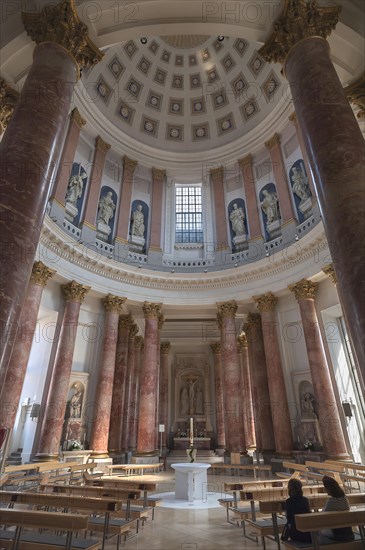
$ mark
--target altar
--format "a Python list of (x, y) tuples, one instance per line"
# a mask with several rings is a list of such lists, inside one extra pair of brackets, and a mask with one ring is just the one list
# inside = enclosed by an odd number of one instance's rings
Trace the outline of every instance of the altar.
[(207, 469), (211, 467), (211, 464), (205, 463), (176, 463), (170, 465), (175, 471), (175, 499), (185, 500), (191, 502), (195, 500), (206, 500), (207, 496)]
[[(194, 448), (202, 450), (209, 450), (211, 447), (211, 437), (194, 437), (193, 442)], [(174, 450), (184, 450), (190, 447), (190, 439), (187, 437), (173, 437), (174, 445)]]

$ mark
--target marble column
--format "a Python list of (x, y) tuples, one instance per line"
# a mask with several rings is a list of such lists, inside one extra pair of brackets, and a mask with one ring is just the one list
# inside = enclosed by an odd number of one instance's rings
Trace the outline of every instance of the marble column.
[(77, 108), (75, 108), (71, 111), (67, 133), (60, 161), (56, 182), (52, 191), (50, 199), (55, 200), (64, 207), (67, 190), (73, 163), (74, 161), (77, 148), (82, 127), (86, 124), (86, 120), (82, 118)]
[(117, 239), (123, 243), (128, 244), (129, 233), (131, 214), (131, 204), (133, 184), (133, 178), (138, 162), (125, 156), (123, 158), (123, 167), (122, 186), (117, 229)]
[(253, 169), (253, 156), (250, 154), (245, 157), (238, 160), (243, 179), (246, 201), (249, 234), (250, 240), (260, 238), (262, 237), (258, 206)]
[(226, 445), (224, 414), (224, 401), (223, 384), (222, 361), (221, 342), (215, 342), (210, 345), (214, 358), (214, 373), (215, 395), (216, 426), (216, 449), (225, 449)]
[(261, 317), (259, 314), (248, 313), (247, 321), (242, 328), (246, 334), (248, 343), (249, 361), (252, 389), (255, 425), (255, 431), (257, 451), (264, 452), (271, 452), (275, 450), (274, 430), (271, 413), (269, 386), (266, 365), (266, 361), (262, 330)]
[(364, 283), (365, 249), (364, 245), (365, 223), (364, 179), (365, 145), (362, 133), (330, 57), (329, 44), (325, 39), (337, 25), (341, 6), (322, 7), (302, 2), (297, 4), (287, 3), (281, 16), (274, 25), (275, 31), (260, 52), (267, 61), (284, 63), (284, 73), (289, 82), (298, 123), (301, 129), (313, 177), (322, 218), (338, 282), (338, 291), (343, 312), (348, 323), (348, 329), (359, 367), (359, 376), (362, 380), (362, 389), (365, 385), (365, 290)]
[(38, 451), (35, 460), (53, 460), (58, 458), (59, 448), (66, 409), (74, 350), (75, 346), (78, 323), (80, 308), (86, 294), (90, 288), (77, 283), (76, 280), (61, 286), (65, 302), (66, 302), (59, 334), (56, 355), (44, 413), (42, 420), (41, 432), (38, 447)]
[(48, 280), (55, 274), (55, 271), (50, 269), (40, 261), (34, 263), (25, 301), (22, 308), (19, 326), (13, 350), (6, 375), (3, 388), (1, 388), (0, 427), (13, 428), (18, 408), (33, 340), (37, 322), (37, 318), (43, 290), (47, 284)]
[(134, 345), (134, 341), (139, 329), (137, 325), (134, 323), (130, 326), (129, 334), (127, 364), (127, 371), (125, 383), (124, 407), (122, 437), (122, 449), (126, 451), (129, 449), (130, 436), (131, 430), (134, 420), (133, 416), (134, 414), (134, 404), (132, 404), (132, 396), (135, 391), (134, 385), (135, 383), (135, 364), (134, 360), (135, 356)]
[(160, 423), (165, 426), (165, 430), (162, 434), (162, 447), (165, 452), (167, 451), (168, 443), (168, 381), (169, 359), (169, 353), (171, 349), (171, 344), (168, 342), (163, 342), (160, 346), (161, 353), (160, 374)]
[(161, 169), (153, 168), (152, 171), (152, 192), (151, 215), (150, 238), (150, 242), (149, 249), (161, 252), (161, 226), (162, 214), (163, 192), (163, 186), (166, 175), (166, 171)]
[(109, 431), (109, 441), (108, 446), (110, 454), (120, 455), (122, 448), (122, 438), (125, 386), (128, 362), (128, 353), (129, 331), (133, 321), (131, 315), (123, 315), (119, 317), (118, 330), (118, 337), (112, 396), (112, 409), (113, 413), (111, 416)]
[(144, 301), (143, 308), (145, 319), (144, 353), (140, 378), (139, 419), (137, 445), (137, 455), (154, 455), (159, 452), (155, 448), (155, 416), (157, 396), (157, 388), (156, 384), (158, 371), (157, 355), (158, 351), (157, 345), (158, 341), (158, 320), (161, 314), (161, 305)]
[(277, 323), (275, 319), (275, 309), (278, 299), (269, 291), (266, 295), (254, 296), (253, 298), (261, 314), (263, 338), (266, 358), (270, 358), (266, 361), (267, 373), (269, 381), (269, 391), (275, 442), (275, 446), (277, 453), (284, 455), (290, 455), (293, 449), (293, 440), (286, 389), (283, 371), (280, 354), (279, 344), (276, 329)]
[(212, 184), (214, 200), (216, 239), (216, 250), (229, 250), (227, 228), (227, 217), (225, 203), (224, 180), (224, 171), (223, 166), (210, 171), (210, 176)]
[(288, 288), (294, 293), (299, 305), (307, 351), (314, 393), (318, 415), (318, 419), (323, 441), (324, 452), (331, 458), (338, 459), (349, 458), (339, 416), (333, 388), (324, 349), (315, 306), (315, 295), (319, 284), (303, 279)]
[(107, 152), (108, 152), (111, 146), (107, 143), (98, 135), (95, 141), (94, 157), (87, 191), (86, 206), (83, 223), (96, 230), (96, 219), (98, 207), (98, 203), (100, 195), (100, 191)]
[(71, 6), (66, 9), (63, 2), (56, 6), (49, 6), (36, 13), (22, 13), (22, 20), (26, 31), (37, 43), (33, 55), (33, 62), (24, 84), (13, 115), (9, 122), (0, 144), (0, 153), (3, 168), (0, 177), (0, 205), (2, 213), (0, 225), (3, 257), (7, 259), (3, 264), (0, 277), (1, 294), (0, 315), (1, 349), (0, 364), (0, 387), (2, 387), (13, 347), (23, 305), (41, 231), (50, 189), (58, 167), (66, 129), (66, 122), (70, 108), (73, 90), (79, 76), (79, 68), (93, 65), (100, 60), (103, 54), (89, 41), (87, 28), (78, 18), (76, 11)]
[(160, 422), (160, 394), (161, 390), (160, 383), (161, 378), (160, 377), (161, 355), (160, 351), (161, 343), (161, 331), (163, 326), (164, 320), (163, 314), (161, 313), (158, 320), (158, 330), (157, 353), (157, 379), (156, 384), (157, 388), (156, 399), (157, 399), (156, 406), (155, 429), (155, 448), (159, 449), (160, 445), (159, 438), (158, 426)]
[(104, 327), (103, 342), (102, 359), (99, 371), (94, 410), (90, 447), (92, 451), (92, 456), (100, 458), (108, 457), (108, 442), (112, 402), (114, 376), (118, 335), (118, 321), (126, 298), (109, 294), (102, 300), (105, 312), (104, 319)]
[(280, 137), (276, 132), (273, 137), (265, 143), (265, 145), (269, 151), (272, 165), (273, 173), (275, 180), (277, 192), (279, 200), (281, 219), (281, 223), (282, 225), (296, 218), (296, 213), (294, 205), (291, 199), (291, 194), (289, 191), (289, 184), (287, 180), (286, 171), (280, 144)]
[(240, 344), (241, 358), (241, 387), (244, 417), (245, 439), (247, 448), (256, 448), (255, 429), (252, 395), (251, 384), (251, 379), (249, 365), (248, 346), (247, 337), (245, 334), (241, 334), (238, 338)]
[(135, 375), (131, 395), (131, 403), (130, 412), (131, 422), (129, 443), (129, 447), (131, 451), (135, 451), (137, 447), (138, 420), (139, 400), (139, 395), (141, 363), (141, 351), (143, 347), (143, 336), (136, 336), (134, 339), (134, 353)]
[(243, 421), (243, 413), (241, 404), (240, 385), (240, 369), (236, 337), (235, 317), (238, 307), (235, 301), (230, 301), (218, 305), (218, 310), (222, 317), (222, 350), (224, 358), (224, 369), (223, 373), (224, 387), (224, 401), (225, 423), (226, 448), (229, 453), (236, 452), (246, 452)]

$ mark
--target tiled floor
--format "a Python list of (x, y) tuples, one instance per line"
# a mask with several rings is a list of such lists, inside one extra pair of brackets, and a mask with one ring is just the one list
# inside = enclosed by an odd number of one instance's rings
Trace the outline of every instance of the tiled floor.
[[(138, 535), (122, 544), (120, 548), (143, 550), (207, 550), (225, 548), (234, 549), (261, 550), (263, 546), (247, 539), (243, 535), (242, 529), (226, 522), (226, 510), (222, 507), (203, 510), (180, 510), (157, 507), (155, 515), (155, 521), (148, 521)], [(173, 470), (155, 475), (146, 475), (142, 477), (136, 477), (128, 478), (134, 480), (138, 479), (158, 482), (156, 493), (161, 493), (174, 490), (174, 474)], [(221, 493), (223, 481), (231, 481), (235, 478), (228, 476), (208, 476), (209, 492), (216, 491), (218, 499)], [(266, 550), (273, 550), (277, 548), (276, 544), (266, 538)], [(106, 550), (111, 550), (116, 548), (115, 538), (106, 545)], [(253, 478), (243, 478), (248, 480)]]

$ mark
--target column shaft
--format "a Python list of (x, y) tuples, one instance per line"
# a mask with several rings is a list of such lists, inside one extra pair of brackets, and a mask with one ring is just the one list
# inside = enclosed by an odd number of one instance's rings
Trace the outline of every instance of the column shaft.
[(221, 342), (214, 342), (211, 346), (214, 356), (214, 372), (215, 394), (216, 425), (217, 431), (216, 447), (223, 450), (226, 446), (224, 412), (224, 399), (223, 386), (222, 363)]
[(227, 224), (227, 220), (225, 204), (224, 181), (224, 172), (223, 167), (211, 170), (210, 174), (212, 183), (214, 199), (215, 216), (216, 238), (216, 249), (228, 249)]
[(267, 142), (265, 144), (269, 151), (279, 199), (282, 224), (284, 224), (289, 221), (296, 218), (296, 213), (290, 196), (289, 189), (284, 162), (280, 145), (280, 138), (278, 134), (274, 134), (274, 136)]
[(169, 342), (165, 342), (161, 344), (161, 352), (160, 375), (160, 418), (161, 424), (165, 425), (165, 430), (162, 434), (162, 446), (166, 451), (168, 444), (168, 438), (167, 440), (168, 432), (168, 377), (169, 357), (169, 353), (171, 346)]
[(139, 395), (141, 362), (141, 349), (143, 345), (143, 340), (142, 336), (136, 336), (134, 340), (134, 366), (135, 372), (131, 394), (131, 403), (130, 412), (131, 424), (130, 431), (129, 448), (133, 451), (135, 451), (137, 447), (138, 419), (139, 401)]
[(242, 362), (241, 379), (241, 383), (243, 399), (244, 422), (246, 446), (252, 448), (256, 447), (255, 432), (255, 427), (253, 407), (249, 361), (247, 338), (240, 336)]
[(161, 228), (162, 210), (163, 188), (163, 184), (165, 179), (166, 171), (153, 168), (152, 171), (152, 194), (151, 215), (150, 238), (150, 249), (160, 251), (161, 249)]
[(123, 418), (122, 441), (122, 450), (129, 450), (129, 445), (131, 429), (133, 422), (134, 406), (132, 406), (132, 401), (133, 387), (135, 375), (134, 350), (134, 339), (138, 331), (138, 327), (134, 324), (130, 327), (129, 337), (127, 363), (127, 372), (125, 382), (124, 411)]
[(98, 136), (96, 139), (95, 146), (93, 163), (87, 192), (86, 209), (85, 208), (84, 222), (89, 224), (94, 228), (96, 228), (96, 217), (101, 186), (106, 157), (107, 153), (110, 148), (110, 145), (106, 143)]

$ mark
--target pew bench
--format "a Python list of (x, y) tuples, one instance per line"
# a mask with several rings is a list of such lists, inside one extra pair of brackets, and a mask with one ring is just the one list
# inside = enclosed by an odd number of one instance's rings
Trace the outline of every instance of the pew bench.
[(159, 473), (164, 465), (161, 463), (153, 463), (149, 464), (122, 464), (107, 466), (112, 471), (116, 470), (122, 472), (124, 472), (119, 475), (131, 476), (129, 475), (143, 475), (146, 471), (150, 471), (153, 473)]
[(239, 475), (239, 472), (244, 471), (252, 472), (255, 479), (259, 476), (259, 478), (262, 471), (263, 473), (269, 477), (272, 469), (271, 465), (264, 465), (242, 464), (238, 464), (232, 463), (228, 464), (221, 462), (223, 463), (215, 463), (211, 465), (211, 474), (222, 473), (221, 471), (231, 470), (232, 475)]
[[(6, 529), (0, 530), (0, 547), (15, 550), (55, 550), (59, 549), (72, 550), (97, 550), (101, 542), (94, 539), (73, 538), (74, 534), (84, 534), (88, 528), (88, 516), (62, 513), (27, 510), (1, 509), (1, 524), (7, 526), (16, 526), (15, 530)], [(24, 530), (44, 529), (45, 525), (50, 530), (67, 532), (67, 536), (61, 536), (52, 534), (47, 532), (39, 533), (34, 533), (24, 532)]]

